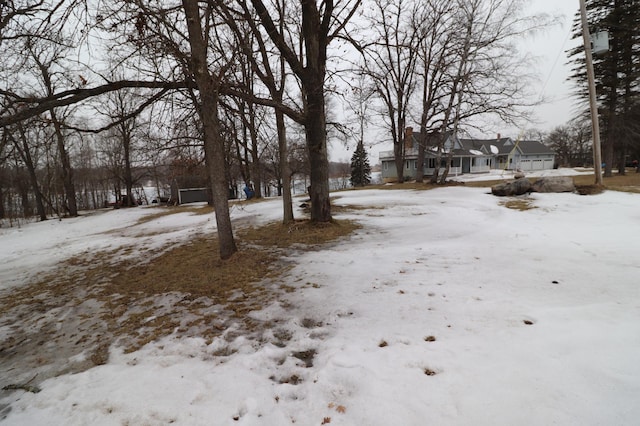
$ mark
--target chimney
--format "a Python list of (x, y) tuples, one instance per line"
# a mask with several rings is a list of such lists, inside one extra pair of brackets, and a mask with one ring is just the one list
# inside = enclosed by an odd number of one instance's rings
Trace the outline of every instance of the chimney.
[(413, 127), (406, 127), (405, 134), (404, 145), (405, 143), (405, 150), (414, 148), (413, 147)]
[(499, 141), (501, 139), (501, 135), (499, 132), (497, 135), (497, 140)]

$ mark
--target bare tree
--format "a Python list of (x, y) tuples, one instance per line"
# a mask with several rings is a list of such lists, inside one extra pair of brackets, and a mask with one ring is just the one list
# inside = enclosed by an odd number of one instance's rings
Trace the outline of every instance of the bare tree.
[[(26, 41), (26, 47), (38, 71), (37, 77), (41, 80), (42, 86), (45, 92), (44, 97), (53, 97), (58, 81), (66, 79), (64, 67), (60, 63), (68, 52), (60, 40), (55, 43), (43, 43), (28, 37)], [(60, 161), (60, 173), (66, 199), (63, 205), (69, 216), (76, 217), (78, 213), (73, 171), (66, 141), (66, 136), (63, 127), (65, 122), (55, 108), (49, 108), (48, 113), (50, 122), (53, 128)]]
[[(228, 202), (228, 186), (225, 172), (226, 168), (224, 153), (225, 152), (224, 141), (220, 134), (220, 125), (218, 116), (221, 76), (226, 67), (219, 69), (217, 73), (212, 73), (209, 67), (209, 47), (206, 41), (210, 35), (209, 28), (203, 26), (199, 5), (195, 1), (183, 0), (182, 5), (185, 14), (188, 33), (188, 42), (190, 47), (189, 70), (192, 74), (199, 93), (201, 114), (203, 124), (205, 156), (212, 189), (212, 195), (218, 232), (220, 258), (226, 259), (232, 256), (237, 250), (233, 235)], [(210, 8), (203, 15), (209, 17)]]
[[(517, 53), (514, 41), (548, 25), (549, 21), (545, 16), (523, 16), (523, 0), (458, 0), (446, 13), (451, 15), (448, 25), (451, 36), (444, 39), (448, 46), (446, 60), (440, 63), (446, 69), (444, 79), (438, 79), (442, 84), (437, 90), (441, 95), (436, 97), (440, 110), (434, 117), (439, 133), (434, 173), (431, 178), (432, 184), (438, 181), (441, 158), (445, 151), (445, 132), (450, 131), (455, 136), (463, 123), (470, 126), (470, 118), (493, 115), (510, 124), (527, 116), (527, 108), (539, 103), (538, 99), (531, 100), (528, 83), (531, 78), (528, 60)], [(451, 157), (449, 152), (445, 173), (439, 179), (441, 183), (446, 180)]]
[(447, 0), (427, 0), (426, 5), (414, 19), (416, 30), (425, 32), (418, 50), (418, 64), (419, 83), (422, 87), (422, 93), (420, 123), (420, 137), (417, 141), (418, 145), (418, 150), (416, 182), (423, 182), (425, 153), (427, 141), (439, 136), (432, 133), (438, 131), (438, 118), (442, 116), (443, 100), (446, 96), (446, 92), (443, 88), (449, 80), (449, 64), (452, 59), (453, 53), (452, 46), (456, 31), (453, 30), (453, 13), (455, 9), (455, 4)]
[[(43, 123), (36, 123), (33, 119), (31, 123), (20, 123), (15, 126), (13, 132), (6, 128), (4, 134), (8, 140), (12, 142), (14, 146), (14, 151), (27, 169), (30, 184), (35, 198), (37, 213), (41, 221), (47, 220), (47, 216), (44, 204), (44, 197), (37, 174), (38, 156), (37, 152), (39, 147), (38, 145), (42, 138), (35, 135), (36, 132), (40, 133), (43, 127)], [(23, 192), (23, 203), (25, 216), (29, 214), (27, 206), (28, 200), (25, 189)], [(26, 125), (30, 125), (31, 131), (27, 130)]]
[[(283, 195), (283, 223), (287, 224), (294, 220), (291, 193), (291, 173), (289, 169), (287, 137), (285, 122), (285, 113), (281, 107), (285, 102), (284, 98), (287, 78), (285, 56), (279, 55), (274, 61), (270, 48), (268, 35), (263, 34), (253, 16), (253, 12), (248, 3), (244, 1), (238, 1), (241, 13), (233, 13), (229, 8), (221, 7), (227, 23), (235, 34), (246, 58), (250, 61), (254, 72), (267, 89), (271, 98), (276, 105), (274, 109), (275, 116), (279, 155), (278, 162), (280, 169), (277, 174), (279, 178), (278, 193)], [(275, 10), (278, 17), (278, 29), (282, 35), (288, 30), (285, 25), (288, 13), (287, 0), (277, 0)], [(303, 121), (302, 113), (298, 113), (294, 118), (299, 122)], [(242, 21), (246, 25), (240, 25)]]
[[(131, 207), (135, 205), (136, 201), (133, 191), (134, 186), (139, 182), (144, 174), (134, 173), (134, 163), (137, 152), (137, 146), (136, 141), (139, 137), (140, 129), (145, 123), (141, 114), (129, 114), (136, 109), (138, 100), (142, 97), (140, 91), (125, 89), (109, 93), (105, 105), (96, 106), (97, 111), (116, 125), (106, 130), (107, 138), (113, 140), (117, 146), (117, 151), (121, 152), (120, 159), (122, 165), (116, 168), (121, 171), (117, 177), (124, 184), (126, 195), (121, 201), (124, 206)], [(116, 195), (120, 199), (120, 194)]]
[(370, 26), (375, 34), (375, 41), (364, 48), (365, 64), (365, 72), (373, 82), (377, 96), (382, 101), (384, 109), (383, 119), (390, 132), (394, 150), (394, 155), (398, 182), (402, 183), (404, 179), (404, 170), (405, 147), (413, 143), (412, 139), (405, 142), (405, 132), (411, 100), (415, 89), (416, 66), (418, 58), (418, 50), (425, 34), (413, 25), (413, 20), (422, 6), (409, 0), (374, 0), (374, 14), (370, 18)]
[(570, 167), (583, 166), (593, 162), (590, 135), (591, 131), (590, 126), (583, 123), (572, 123), (554, 128), (548, 135), (545, 135), (544, 142), (557, 154), (556, 163), (562, 167)]
[[(299, 44), (293, 44), (280, 27), (275, 24), (273, 16), (279, 17), (277, 13), (269, 11), (262, 0), (251, 0), (262, 26), (299, 81), (302, 92), (304, 112), (304, 117), (292, 116), (292, 119), (298, 118), (305, 127), (306, 142), (311, 169), (310, 174), (311, 220), (317, 222), (327, 222), (331, 220), (331, 210), (329, 198), (329, 184), (327, 142), (327, 125), (325, 105), (325, 84), (327, 60), (327, 47), (332, 40), (339, 36), (355, 13), (362, 0), (335, 2), (330, 0), (319, 3), (315, 0), (300, 0), (301, 12), (301, 32), (298, 40)], [(295, 53), (299, 48), (300, 54)]]

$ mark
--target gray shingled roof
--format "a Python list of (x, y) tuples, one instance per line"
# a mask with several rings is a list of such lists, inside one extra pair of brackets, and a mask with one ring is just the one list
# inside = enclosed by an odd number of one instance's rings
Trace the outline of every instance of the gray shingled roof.
[[(487, 140), (479, 139), (460, 139), (461, 143), (468, 149), (481, 149), (478, 147), (484, 147), (486, 152), (490, 152), (490, 146), (492, 145), (498, 147), (498, 155), (505, 155), (510, 153), (516, 144), (521, 152), (528, 155), (539, 154), (553, 154), (554, 152), (549, 148), (540, 142), (531, 140), (522, 140), (518, 142), (508, 138), (502, 138), (498, 139), (491, 139)], [(508, 145), (507, 142), (511, 142)]]

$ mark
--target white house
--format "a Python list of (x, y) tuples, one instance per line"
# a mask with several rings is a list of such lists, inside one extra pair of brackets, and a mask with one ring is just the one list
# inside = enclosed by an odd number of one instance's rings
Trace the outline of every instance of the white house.
[[(437, 158), (438, 142), (443, 138), (440, 167), (444, 168), (449, 157), (451, 162), (449, 175), (454, 176), (462, 174), (488, 172), (492, 169), (520, 170), (524, 171), (553, 169), (555, 161), (555, 153), (543, 144), (537, 141), (515, 141), (511, 138), (481, 139), (460, 139), (450, 133), (442, 134), (431, 133), (424, 136), (408, 127), (405, 134), (403, 173), (404, 179), (413, 179), (416, 175), (418, 164), (418, 147), (420, 143), (425, 143), (424, 175), (429, 176), (433, 174)], [(392, 181), (397, 179), (397, 174), (393, 150), (379, 153), (382, 170), (382, 181)]]

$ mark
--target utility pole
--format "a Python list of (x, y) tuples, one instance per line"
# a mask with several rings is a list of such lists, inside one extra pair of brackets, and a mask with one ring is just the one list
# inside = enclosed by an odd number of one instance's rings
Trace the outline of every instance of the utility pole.
[(593, 65), (590, 36), (588, 26), (585, 0), (580, 0), (581, 15), (583, 40), (586, 59), (587, 73), (591, 115), (593, 140), (593, 150), (595, 177), (595, 185), (603, 185), (602, 172), (601, 163), (602, 165), (601, 155), (600, 132), (597, 105), (595, 81), (595, 77)]

